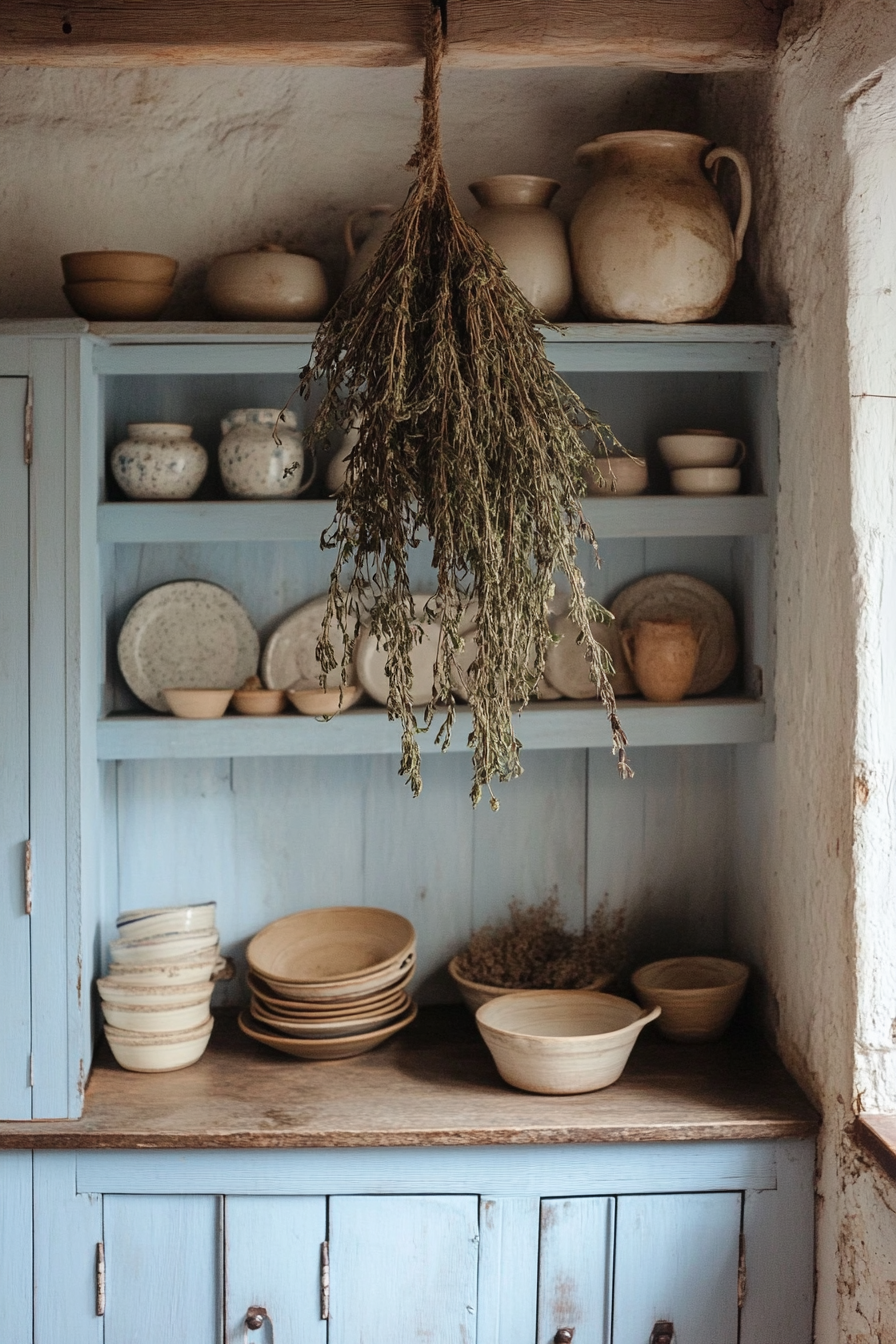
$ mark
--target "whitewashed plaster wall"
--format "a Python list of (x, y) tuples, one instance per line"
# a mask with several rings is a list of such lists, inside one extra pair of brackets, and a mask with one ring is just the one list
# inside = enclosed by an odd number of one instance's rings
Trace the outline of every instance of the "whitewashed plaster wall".
[[(343, 269), (342, 226), (348, 212), (373, 203), (402, 200), (412, 180), (403, 167), (413, 149), (419, 118), (419, 68), (366, 69), (201, 67), (140, 70), (0, 68), (0, 317), (71, 315), (60, 289), (59, 256), (65, 251), (109, 247), (163, 252), (180, 259), (181, 269), (169, 317), (203, 317), (201, 287), (206, 265), (215, 255), (269, 239), (322, 257), (337, 284)], [(443, 97), (446, 164), (462, 210), (475, 209), (465, 185), (484, 174), (525, 171), (557, 178), (564, 184), (555, 205), (566, 216), (587, 185), (588, 171), (573, 164), (574, 147), (602, 132), (649, 126), (692, 127), (695, 79), (645, 72), (571, 68), (512, 71), (446, 70)]]
[(896, 213), (896, 99), (890, 65), (896, 52), (896, 6), (889, 0), (798, 0), (785, 17), (776, 69), (767, 76), (715, 79), (707, 107), (723, 134), (746, 149), (758, 171), (761, 250), (753, 257), (770, 316), (790, 315), (796, 338), (784, 357), (781, 396), (781, 473), (777, 570), (777, 734), (774, 752), (756, 752), (743, 801), (765, 843), (758, 863), (741, 865), (741, 891), (732, 936), (766, 969), (769, 1020), (784, 1058), (824, 1113), (819, 1156), (817, 1344), (893, 1344), (896, 1339), (896, 1188), (857, 1150), (848, 1133), (855, 1109), (896, 1108), (894, 852), (894, 546), (896, 487), (896, 404), (863, 393), (896, 394), (896, 260), (892, 243)]

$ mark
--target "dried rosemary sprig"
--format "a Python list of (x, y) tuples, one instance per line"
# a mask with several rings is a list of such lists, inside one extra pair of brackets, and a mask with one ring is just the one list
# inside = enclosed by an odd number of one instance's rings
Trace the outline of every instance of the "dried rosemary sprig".
[(576, 538), (597, 544), (579, 503), (589, 453), (582, 436), (592, 435), (605, 452), (614, 440), (609, 428), (561, 380), (545, 355), (539, 315), (513, 284), (495, 253), (463, 219), (452, 199), (441, 158), (439, 96), (443, 41), (439, 13), (434, 10), (427, 26), (421, 133), (410, 164), (417, 178), (367, 272), (339, 298), (320, 328), (300, 388), (307, 397), (320, 379), (326, 387), (306, 437), (314, 447), (336, 428), (360, 427), (334, 520), (321, 544), (336, 551), (318, 657), (325, 675), (337, 666), (328, 631), (334, 621), (345, 638), (344, 673), (363, 617), (388, 656), (389, 715), (402, 721), (401, 768), (416, 796), (422, 787), (417, 723), (411, 700), (411, 653), (424, 613), (414, 612), (407, 570), (407, 553), (426, 534), (432, 539), (438, 590), (427, 611), (441, 621), (442, 635), (424, 727), (430, 727), (437, 704), (448, 708), (437, 738), (447, 747), (455, 714), (450, 672), (463, 643), (459, 629), (471, 598), (478, 600), (478, 653), (464, 676), (472, 715), (473, 805), (495, 777), (507, 781), (523, 772), (512, 717), (514, 702), (526, 703), (540, 676), (551, 635), (547, 618), (557, 570), (570, 586), (569, 613), (579, 630), (624, 776), (630, 772), (610, 681), (608, 655), (590, 631), (589, 621), (613, 618), (588, 596), (576, 559)]

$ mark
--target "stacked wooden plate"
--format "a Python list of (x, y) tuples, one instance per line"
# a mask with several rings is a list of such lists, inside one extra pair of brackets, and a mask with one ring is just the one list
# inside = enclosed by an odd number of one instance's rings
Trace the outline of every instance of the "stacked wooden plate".
[(248, 1036), (291, 1056), (312, 1060), (342, 1059), (369, 1051), (414, 1021), (418, 1008), (406, 991), (416, 969), (416, 934), (410, 922), (394, 912), (370, 907), (332, 907), (299, 912), (268, 925), (250, 941), (247, 951), (252, 1007), (240, 1015), (240, 1029)]

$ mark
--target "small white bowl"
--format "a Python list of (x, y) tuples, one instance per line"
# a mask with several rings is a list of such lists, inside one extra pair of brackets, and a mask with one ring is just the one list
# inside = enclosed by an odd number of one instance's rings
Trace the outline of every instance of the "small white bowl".
[(145, 983), (135, 984), (116, 976), (98, 979), (96, 983), (101, 1002), (126, 1007), (138, 1005), (169, 1008), (189, 1005), (204, 997), (207, 1002), (215, 986), (209, 977), (185, 984), (154, 985)]
[(120, 935), (129, 939), (152, 937), (168, 933), (194, 933), (211, 931), (215, 926), (216, 902), (212, 901), (200, 904), (139, 909), (121, 912), (115, 921)]
[(735, 494), (740, 490), (741, 472), (737, 467), (712, 466), (675, 469), (670, 472), (673, 491), (681, 495), (700, 496), (717, 496)]
[(160, 964), (193, 960), (205, 953), (213, 952), (217, 954), (219, 939), (217, 930), (196, 934), (169, 934), (144, 940), (124, 939), (112, 940), (109, 945), (113, 961), (122, 964)]
[(113, 962), (108, 969), (108, 978), (123, 985), (155, 986), (201, 984), (215, 977), (218, 972), (224, 969), (225, 961), (214, 950), (208, 954), (179, 962), (139, 964), (129, 963), (125, 964)]
[(107, 1024), (104, 1030), (112, 1053), (118, 1063), (127, 1070), (141, 1072), (155, 1072), (172, 1071), (184, 1068), (196, 1062), (205, 1052), (214, 1024), (210, 1016), (200, 1027), (163, 1036), (148, 1035), (119, 1029)]
[(720, 431), (702, 430), (687, 430), (678, 434), (663, 436), (658, 439), (658, 449), (664, 463), (670, 469), (706, 467), (739, 467), (747, 453), (743, 441), (727, 435)]
[(586, 474), (587, 494), (619, 498), (639, 495), (648, 488), (648, 470), (645, 458), (632, 456), (605, 457), (600, 455), (595, 455), (593, 465)]
[(615, 996), (589, 991), (546, 990), (517, 992), (493, 999), (476, 1010), (476, 1023), (503, 1080), (519, 1089), (547, 1095), (563, 1095), (587, 1092), (607, 1087), (619, 1078), (641, 1029), (660, 1015), (660, 1007), (644, 1013), (636, 1003)]
[(189, 1003), (180, 1005), (135, 1005), (129, 1006), (103, 1001), (102, 1008), (105, 1020), (112, 1027), (148, 1035), (166, 1034), (194, 1029), (203, 1025), (209, 1017), (209, 1003), (213, 986)]

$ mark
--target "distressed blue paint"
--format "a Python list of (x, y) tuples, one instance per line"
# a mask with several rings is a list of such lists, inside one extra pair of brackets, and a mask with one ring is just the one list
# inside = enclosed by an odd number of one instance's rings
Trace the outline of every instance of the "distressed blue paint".
[(743, 1228), (745, 1240), (746, 1295), (742, 1309), (740, 1344), (788, 1344), (811, 1340), (813, 1327), (814, 1213), (815, 1147), (812, 1142), (781, 1141), (778, 1147), (777, 1188), (773, 1191), (747, 1190), (744, 1197)]
[(615, 1201), (606, 1197), (542, 1200), (538, 1287), (538, 1312), (536, 1344), (552, 1344), (557, 1331), (565, 1327), (575, 1330), (576, 1344), (610, 1344)]
[(32, 1154), (28, 1152), (5, 1152), (0, 1155), (0, 1294), (7, 1337), (19, 1344), (31, 1344), (32, 1333), (33, 1266), (32, 1257), (33, 1228), (32, 1219)]
[(672, 1321), (676, 1340), (684, 1344), (738, 1344), (737, 1280), (741, 1221), (741, 1196), (733, 1193), (691, 1193), (687, 1194), (627, 1196), (617, 1201), (612, 1344), (645, 1344), (657, 1320)]
[(75, 1185), (76, 1159), (74, 1153), (40, 1152), (34, 1155), (34, 1344), (103, 1344), (103, 1319), (96, 1314), (96, 1247), (103, 1239), (103, 1206), (100, 1194), (77, 1194)]
[(301, 1344), (327, 1344), (327, 1326), (320, 1313), (320, 1281), (321, 1247), (327, 1236), (326, 1199), (289, 1196), (230, 1197), (225, 1200), (224, 1224), (225, 1344), (245, 1344), (244, 1326), (249, 1306), (264, 1306), (273, 1324), (276, 1340)]
[(535, 1338), (538, 1284), (539, 1228), (539, 1201), (534, 1197), (506, 1197), (483, 1195), (480, 1201), (479, 1303), (477, 1344), (526, 1344)]
[(451, 1344), (474, 1344), (476, 1337), (478, 1238), (478, 1201), (473, 1197), (432, 1195), (380, 1197), (335, 1196), (329, 1203), (330, 1306), (328, 1344)]

